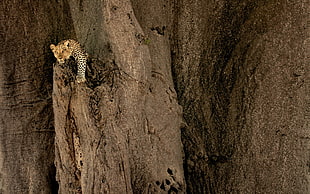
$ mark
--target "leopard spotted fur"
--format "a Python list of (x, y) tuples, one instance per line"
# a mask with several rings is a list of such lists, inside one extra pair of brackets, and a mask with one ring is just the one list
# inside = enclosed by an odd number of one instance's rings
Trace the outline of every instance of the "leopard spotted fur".
[(50, 47), (53, 52), (55, 57), (59, 63), (64, 63), (65, 60), (70, 58), (71, 56), (76, 60), (78, 69), (76, 79), (78, 83), (81, 83), (86, 81), (85, 74), (86, 70), (87, 54), (80, 44), (80, 43), (74, 40), (70, 39), (66, 40), (64, 40), (58, 43), (57, 47), (53, 44), (50, 45)]

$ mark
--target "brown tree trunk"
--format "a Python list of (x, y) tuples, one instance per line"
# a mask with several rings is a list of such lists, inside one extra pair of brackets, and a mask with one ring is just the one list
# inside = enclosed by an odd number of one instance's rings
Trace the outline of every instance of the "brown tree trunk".
[[(284, 0), (256, 1), (244, 0), (240, 1), (220, 0), (216, 1), (188, 0), (161, 1), (151, 0), (88, 0), (80, 1), (20, 2), (4, 0), (0, 6), (0, 38), (1, 42), (0, 87), (0, 193), (211, 193), (310, 193), (310, 183), (309, 76), (308, 60), (309, 45), (307, 23), (309, 8), (305, 1), (293, 2)], [(84, 46), (90, 57), (86, 74), (87, 82), (82, 84), (75, 83), (76, 63), (72, 58), (64, 64), (56, 64), (48, 45), (70, 38), (76, 39)]]
[(185, 164), (185, 175), (187, 182), (188, 193), (310, 193), (309, 166), (310, 153), (309, 148), (310, 133), (309, 126), (309, 66), (306, 55), (309, 50), (309, 42), (306, 27), (307, 15), (310, 7), (304, 2), (292, 2), (280, 0), (266, 1), (196, 1), (177, 1), (176, 6), (178, 12), (174, 19), (173, 50), (173, 65), (176, 87), (180, 103), (184, 110), (184, 117), (188, 126), (182, 130), (182, 135), (186, 157)]
[[(85, 46), (92, 59), (89, 63), (88, 80), (85, 84), (78, 85), (72, 79), (72, 69), (66, 68), (75, 64), (69, 62), (63, 66), (56, 64), (54, 70), (54, 76), (53, 105), (55, 117), (57, 178), (59, 184), (59, 193), (134, 193), (185, 192), (182, 161), (182, 152), (180, 126), (182, 122), (181, 109), (176, 100), (176, 94), (173, 87), (169, 66), (169, 51), (157, 60), (152, 60), (147, 43), (147, 39), (136, 19), (129, 1), (115, 1), (103, 3), (77, 5), (73, 2), (70, 3), (76, 31), (78, 36), (91, 39), (95, 36), (103, 37), (101, 42)], [(88, 32), (81, 28), (82, 24), (88, 24), (93, 15), (100, 15), (92, 10), (93, 6), (100, 6), (99, 11), (104, 19), (94, 25), (95, 31), (100, 29), (100, 32)], [(100, 74), (101, 70), (112, 73), (106, 75), (101, 81), (91, 75)], [(99, 47), (109, 48), (102, 57), (102, 51), (95, 49)], [(158, 48), (169, 46), (168, 40), (165, 45), (159, 44)], [(163, 69), (158, 69), (162, 61), (165, 61)]]
[(49, 50), (49, 44), (51, 40), (57, 36), (71, 37), (70, 30), (72, 28), (70, 16), (66, 10), (68, 7), (66, 3), (58, 4), (40, 1), (31, 3), (24, 1), (9, 1), (5, 0), (0, 2), (0, 19), (1, 25), (0, 33), (1, 51), (0, 74), (0, 146), (0, 193), (8, 194), (21, 193), (57, 193), (57, 186), (55, 179), (54, 152), (54, 132), (52, 102), (51, 91), (52, 93), (52, 54)]

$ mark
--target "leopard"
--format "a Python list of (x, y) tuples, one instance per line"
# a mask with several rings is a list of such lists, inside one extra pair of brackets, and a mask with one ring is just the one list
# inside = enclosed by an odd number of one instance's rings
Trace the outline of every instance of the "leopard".
[(75, 40), (71, 39), (67, 39), (62, 41), (57, 44), (57, 46), (53, 44), (50, 45), (50, 49), (51, 49), (55, 57), (60, 64), (62, 64), (72, 56), (75, 60), (77, 63), (77, 74), (76, 79), (78, 83), (82, 83), (86, 81), (85, 75), (86, 71), (86, 67), (88, 55), (79, 42)]

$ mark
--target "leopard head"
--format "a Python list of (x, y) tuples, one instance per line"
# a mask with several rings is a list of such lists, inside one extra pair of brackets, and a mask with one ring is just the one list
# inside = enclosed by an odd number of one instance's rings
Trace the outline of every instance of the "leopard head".
[(56, 47), (53, 43), (52, 45), (51, 43), (50, 48), (54, 54), (55, 58), (60, 62), (58, 63), (64, 63), (65, 60), (70, 58), (72, 50), (68, 48), (69, 47), (65, 45), (67, 44), (58, 44)]

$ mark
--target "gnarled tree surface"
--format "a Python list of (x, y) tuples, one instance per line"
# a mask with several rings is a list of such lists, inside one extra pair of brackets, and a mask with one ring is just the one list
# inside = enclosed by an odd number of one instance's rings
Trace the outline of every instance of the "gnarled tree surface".
[[(0, 5), (1, 39), (0, 89), (0, 193), (211, 193), (310, 193), (309, 165), (310, 161), (309, 74), (309, 30), (307, 26), (309, 6), (306, 1), (295, 2), (284, 0), (259, 1), (245, 0), (240, 1), (224, 0), (211, 1), (197, 0), (150, 1), (142, 0), (90, 0), (78, 1), (68, 0), (33, 2), (3, 0)], [(76, 83), (76, 63), (72, 58), (63, 64), (56, 63), (49, 46), (67, 38), (77, 39), (89, 54), (86, 82), (81, 84)]]
[(173, 48), (173, 61), (174, 77), (180, 103), (184, 110), (184, 117), (188, 126), (182, 130), (186, 157), (185, 165), (188, 193), (310, 193), (309, 164), (310, 154), (309, 139), (310, 135), (309, 120), (309, 66), (306, 55), (309, 50), (309, 42), (306, 28), (307, 14), (309, 7), (305, 2), (293, 2), (280, 0), (264, 1), (218, 1), (183, 1), (176, 3), (178, 12), (174, 19)]
[(54, 130), (52, 104), (52, 68), (51, 64), (52, 56), (49, 50), (49, 44), (55, 36), (60, 36), (66, 38), (72, 36), (72, 25), (70, 25), (71, 18), (69, 12), (65, 11), (68, 7), (67, 3), (57, 4), (54, 2), (47, 2), (39, 1), (30, 3), (25, 1), (9, 1), (5, 0), (0, 2), (0, 20), (1, 24), (0, 31), (1, 52), (0, 73), (0, 175), (0, 193), (50, 193), (58, 191), (55, 180), (54, 153)]
[[(94, 36), (100, 36), (107, 40), (86, 46), (86, 50), (91, 51), (90, 58), (96, 59), (89, 64), (95, 74), (100, 73), (100, 67), (104, 67), (103, 71), (111, 72), (115, 68), (114, 72), (105, 76), (101, 83), (88, 77), (88, 82), (94, 82), (98, 85), (92, 85), (88, 83), (78, 85), (70, 80), (72, 70), (65, 71), (58, 63), (55, 67), (53, 96), (56, 134), (56, 147), (57, 179), (60, 184), (60, 193), (147, 193), (170, 192), (185, 192), (185, 184), (183, 174), (181, 137), (180, 128), (182, 120), (180, 107), (177, 103), (176, 94), (173, 87), (170, 71), (165, 68), (163, 70), (156, 67), (161, 61), (152, 60), (149, 49), (144, 40), (145, 35), (136, 19), (129, 1), (111, 1), (103, 3), (97, 2), (93, 5), (101, 6), (97, 13), (93, 13), (89, 3), (83, 6), (83, 10), (72, 2), (71, 6), (73, 18), (81, 18), (82, 13), (84, 19), (80, 20), (76, 19), (74, 24), (79, 37), (86, 37), (88, 32), (80, 30), (81, 24), (89, 24), (94, 14), (102, 15), (102, 21), (97, 24), (97, 29), (102, 29), (102, 34), (93, 33), (89, 35), (90, 39)], [(105, 60), (96, 49), (97, 45), (106, 44), (103, 48), (110, 48), (105, 53)], [(169, 53), (161, 57), (167, 68), (169, 61)], [(71, 65), (65, 63), (65, 67)]]

